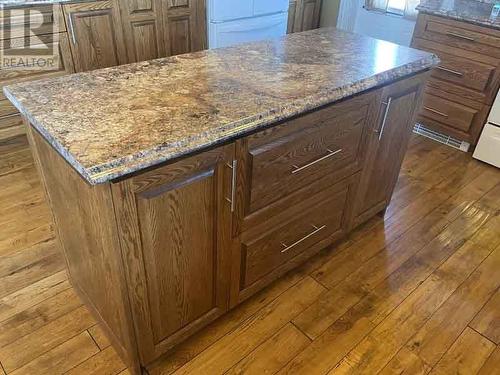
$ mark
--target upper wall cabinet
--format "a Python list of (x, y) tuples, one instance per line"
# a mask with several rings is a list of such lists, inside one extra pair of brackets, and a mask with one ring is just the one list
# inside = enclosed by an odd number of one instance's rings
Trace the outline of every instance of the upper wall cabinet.
[(288, 27), (288, 33), (305, 31), (318, 28), (320, 23), (320, 16), (322, 0), (290, 0)]
[(85, 71), (119, 65), (127, 62), (127, 58), (120, 18), (120, 13), (117, 2), (112, 0), (105, 0), (107, 1), (87, 2), (63, 5), (64, 14), (68, 28), (72, 55), (76, 72)]

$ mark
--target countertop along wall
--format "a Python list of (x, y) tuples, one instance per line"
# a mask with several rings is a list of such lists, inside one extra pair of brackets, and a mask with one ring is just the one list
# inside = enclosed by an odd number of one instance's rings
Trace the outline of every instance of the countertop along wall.
[[(342, 0), (340, 13), (338, 27), (376, 38), (385, 40), (409, 47), (415, 26), (415, 21), (398, 16), (379, 13), (372, 11), (368, 11), (363, 8), (364, 0)], [(357, 6), (352, 4), (357, 1)]]

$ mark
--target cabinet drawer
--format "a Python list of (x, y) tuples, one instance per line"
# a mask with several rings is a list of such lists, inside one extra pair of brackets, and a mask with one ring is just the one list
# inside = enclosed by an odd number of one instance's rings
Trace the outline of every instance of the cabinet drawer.
[(270, 130), (259, 133), (248, 138), (248, 146), (250, 173), (250, 195), (247, 207), (247, 214), (258, 210), (326, 176), (340, 175), (347, 170), (351, 174), (359, 170), (363, 147), (361, 147), (368, 121), (371, 95), (366, 95), (346, 102), (331, 106), (319, 111), (291, 121)]
[(12, 115), (18, 113), (17, 109), (10, 103), (10, 101), (3, 99), (5, 100), (0, 100), (0, 119), (6, 116)]
[(439, 17), (427, 16), (419, 17), (416, 34), (418, 37), (441, 43), (448, 46), (470, 51), (481, 53), (490, 56), (500, 58), (500, 33), (495, 30), (451, 20)]
[(496, 69), (496, 67), (465, 59), (444, 53), (438, 53), (441, 62), (433, 71), (432, 75), (434, 78), (438, 78), (459, 84), (465, 87), (483, 92), (486, 91), (492, 80)]
[[(36, 41), (40, 41), (54, 48), (54, 54), (56, 61), (54, 61), (54, 69), (38, 69), (34, 70), (13, 68), (5, 68), (0, 71), (0, 91), (4, 86), (18, 82), (52, 77), (71, 73), (74, 71), (66, 33), (59, 33), (61, 34), (50, 35), (46, 35), (38, 37), (33, 37), (31, 40), (33, 47), (36, 47)], [(7, 53), (9, 49), (14, 49), (24, 45), (24, 38), (18, 38), (10, 41), (10, 46), (6, 46), (9, 48), (2, 51)], [(3, 92), (0, 99), (0, 100), (4, 99)]]
[(30, 35), (40, 35), (58, 33), (66, 30), (66, 29), (60, 5), (42, 5), (40, 6), (33, 6), (17, 8), (7, 8), (0, 10), (0, 28), (3, 32), (0, 35), (0, 39), (6, 39), (22, 37)]
[(10, 139), (22, 135), (26, 134), (25, 127), (22, 118), (20, 114), (12, 114), (0, 118), (0, 141)]
[(350, 185), (348, 181), (344, 181), (319, 193), (314, 197), (304, 200), (302, 206), (307, 208), (298, 213), (296, 209), (287, 215), (283, 215), (280, 222), (271, 219), (266, 224), (272, 228), (255, 238), (242, 238), (242, 289), (246, 288), (276, 269), (283, 266), (315, 244), (328, 238), (336, 238), (346, 231), (345, 222), (346, 207), (348, 207)]
[[(424, 97), (424, 101), (420, 115), (420, 117), (445, 125), (450, 128), (459, 132), (458, 137), (475, 144), (476, 139), (480, 132), (480, 128), (484, 125), (489, 109), (487, 105), (477, 104), (477, 108), (448, 100), (441, 97), (435, 96), (427, 92)], [(467, 136), (464, 139), (463, 135)]]

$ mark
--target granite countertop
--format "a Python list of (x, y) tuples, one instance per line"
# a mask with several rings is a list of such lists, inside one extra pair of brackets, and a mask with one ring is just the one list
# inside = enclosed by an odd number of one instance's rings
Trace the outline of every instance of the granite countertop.
[(292, 34), (276, 40), (252, 43), (230, 48), (211, 50), (45, 80), (17, 84), (4, 89), (5, 94), (33, 125), (74, 168), (91, 184), (103, 183), (143, 169), (247, 134), (265, 126), (432, 67), (439, 62), (435, 55), (363, 36), (334, 29), (319, 29), (303, 33)]
[(496, 29), (500, 29), (500, 16), (496, 17), (493, 11), (495, 4), (500, 4), (500, 0), (423, 0), (417, 8), (419, 12), (433, 15), (442, 16), (453, 19)]

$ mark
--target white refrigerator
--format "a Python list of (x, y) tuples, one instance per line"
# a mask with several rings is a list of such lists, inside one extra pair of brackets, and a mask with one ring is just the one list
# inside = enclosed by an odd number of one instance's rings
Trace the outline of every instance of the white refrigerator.
[(499, 93), (492, 107), (487, 123), (484, 128), (474, 153), (472, 157), (500, 168), (500, 93)]
[(289, 0), (208, 0), (208, 24), (209, 48), (227, 47), (241, 43), (269, 39), (277, 38), (286, 34), (287, 30)]

